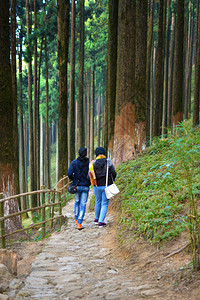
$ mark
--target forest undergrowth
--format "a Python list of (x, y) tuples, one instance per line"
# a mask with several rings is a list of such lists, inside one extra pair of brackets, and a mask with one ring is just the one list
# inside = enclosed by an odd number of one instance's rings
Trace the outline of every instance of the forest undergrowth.
[[(200, 193), (200, 128), (191, 129), (188, 123), (178, 126), (176, 134), (163, 138), (154, 139), (152, 146), (145, 152), (132, 161), (126, 162), (117, 167), (118, 176), (116, 182), (121, 192), (119, 196), (114, 199), (115, 204), (119, 209), (118, 229), (120, 242), (123, 244), (130, 243), (135, 239), (141, 237), (151, 244), (161, 247), (169, 241), (177, 237), (184, 231), (188, 230), (190, 233), (188, 242), (198, 244), (198, 238), (200, 215), (199, 211)], [(197, 251), (196, 247), (193, 252)]]

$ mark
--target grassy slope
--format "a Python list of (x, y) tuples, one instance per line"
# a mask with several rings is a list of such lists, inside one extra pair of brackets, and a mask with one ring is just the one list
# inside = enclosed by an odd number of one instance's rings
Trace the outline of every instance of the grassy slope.
[(119, 226), (121, 230), (121, 237), (122, 243), (125, 239), (127, 234), (131, 235), (133, 239), (139, 236), (143, 237), (153, 244), (168, 241), (177, 236), (184, 230), (188, 228), (189, 221), (188, 217), (189, 205), (192, 198), (193, 197), (200, 201), (200, 127), (194, 130), (188, 129), (184, 126), (179, 128), (177, 135), (162, 139), (155, 140), (153, 145), (146, 153), (132, 161), (126, 163), (122, 163), (117, 169), (118, 175), (116, 182), (120, 189), (121, 195), (115, 201), (120, 201)]

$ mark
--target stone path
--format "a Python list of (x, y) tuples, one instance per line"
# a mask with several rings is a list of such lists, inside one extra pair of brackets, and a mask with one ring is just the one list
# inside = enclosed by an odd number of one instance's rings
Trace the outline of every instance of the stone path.
[[(164, 297), (165, 291), (162, 290), (163, 294), (161, 298), (161, 287), (156, 286), (152, 287), (147, 284), (142, 284), (140, 277), (134, 279), (126, 272), (126, 268), (121, 264), (116, 261), (111, 261), (109, 258), (112, 248), (112, 244), (109, 248), (102, 248), (102, 242), (109, 233), (110, 225), (100, 230), (93, 222), (94, 216), (94, 212), (86, 213), (84, 222), (85, 230), (77, 231), (74, 221), (73, 210), (73, 200), (63, 210), (63, 214), (69, 218), (67, 226), (63, 226), (61, 232), (53, 234), (45, 245), (42, 251), (36, 258), (32, 266), (32, 270), (30, 274), (26, 279), (25, 285), (16, 296), (16, 300), (27, 299), (41, 299), (45, 300), (62, 299), (66, 300), (77, 299), (110, 300), (125, 299), (169, 299)], [(109, 213), (105, 222), (112, 224), (113, 216)]]

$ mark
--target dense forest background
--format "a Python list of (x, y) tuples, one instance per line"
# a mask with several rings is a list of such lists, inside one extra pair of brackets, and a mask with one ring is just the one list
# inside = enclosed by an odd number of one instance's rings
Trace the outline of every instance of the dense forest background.
[[(127, 0), (78, 0), (11, 0), (10, 4), (4, 1), (0, 2), (0, 61), (0, 103), (1, 119), (0, 126), (1, 136), (0, 159), (0, 189), (6, 196), (29, 190), (37, 190), (44, 185), (48, 188), (54, 185), (67, 171), (69, 164), (77, 155), (78, 147), (84, 146), (88, 147), (88, 157), (93, 160), (95, 146), (103, 145), (115, 164), (132, 159), (158, 137), (164, 138), (171, 132), (175, 133), (178, 125), (186, 119), (191, 119), (194, 127), (199, 124), (200, 73), (200, 33), (199, 0), (139, 0), (135, 1)], [(26, 203), (22, 202), (22, 207), (26, 208)], [(32, 199), (34, 207), (37, 200)]]

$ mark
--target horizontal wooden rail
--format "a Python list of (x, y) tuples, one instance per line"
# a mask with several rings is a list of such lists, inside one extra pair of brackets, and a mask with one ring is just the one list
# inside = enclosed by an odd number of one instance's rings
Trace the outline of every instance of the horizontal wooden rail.
[(25, 210), (10, 214), (6, 216), (2, 217), (0, 217), (0, 222), (7, 219), (11, 218), (15, 216), (21, 215), (27, 212), (38, 210), (43, 208), (55, 206), (62, 203), (61, 202), (60, 200), (59, 202), (51, 203), (46, 204), (41, 206), (36, 207), (27, 209)]
[(3, 239), (4, 238), (8, 236), (12, 235), (16, 233), (20, 233), (21, 232), (26, 231), (39, 225), (41, 225), (51, 221), (52, 220), (59, 218), (62, 218), (62, 215), (57, 215), (59, 216), (56, 216), (52, 218), (50, 218), (42, 222), (33, 224), (34, 225), (31, 225), (28, 227), (14, 231), (14, 232), (2, 235)]
[(57, 193), (61, 193), (60, 191), (52, 189), (47, 189), (49, 190), (41, 190), (33, 191), (29, 192), (16, 195), (11, 196), (1, 199), (0, 198), (0, 202), (4, 202), (9, 200), (18, 198), (31, 195), (46, 193), (50, 193), (53, 192)]
[[(55, 189), (43, 189), (41, 190), (28, 192), (4, 198), (2, 193), (0, 193), (0, 231), (1, 247), (4, 248), (6, 247), (6, 242), (5, 237), (7, 237), (14, 234), (19, 233), (38, 226), (41, 225), (42, 227), (42, 238), (46, 237), (45, 236), (45, 225), (46, 223), (51, 221), (51, 229), (53, 226), (53, 220), (58, 219), (59, 217), (60, 220), (59, 225), (62, 226), (62, 213), (61, 196), (62, 192)], [(32, 212), (35, 211), (41, 211), (41, 222), (33, 224), (28, 227), (19, 229), (15, 231), (5, 234), (5, 226), (4, 221), (13, 217), (15, 217), (23, 214), (28, 212)], [(38, 195), (36, 194), (41, 194), (42, 199), (41, 200), (41, 205), (40, 205), (36, 207), (31, 207), (27, 209), (10, 214), (5, 216), (4, 213), (4, 202), (7, 201), (14, 199), (31, 195)], [(58, 205), (59, 213), (59, 215), (54, 217), (54, 208), (57, 204)], [(52, 207), (52, 209), (50, 209), (50, 213), (49, 218), (46, 218), (46, 214), (45, 209), (48, 207)], [(46, 204), (45, 201), (45, 194), (52, 194), (48, 198)], [(55, 196), (57, 194), (58, 200), (59, 201), (55, 202)]]

